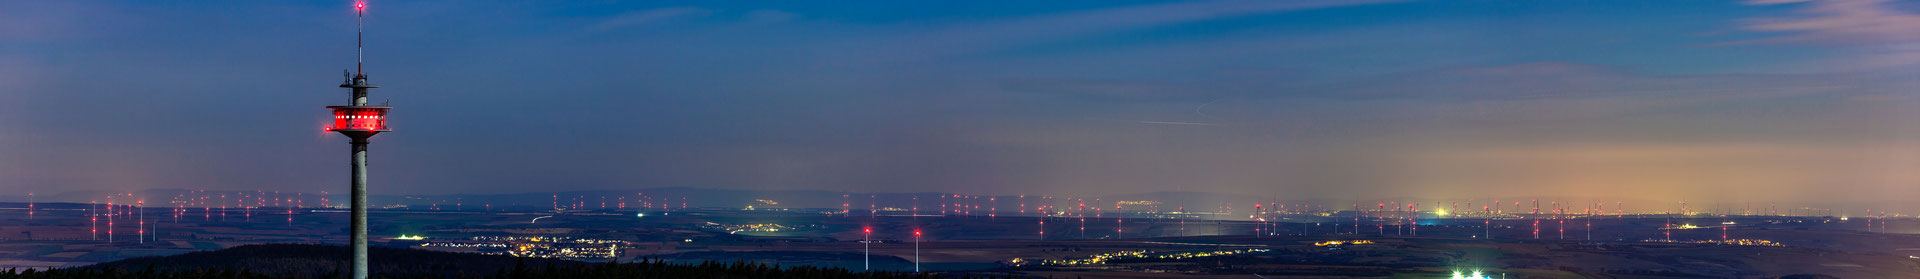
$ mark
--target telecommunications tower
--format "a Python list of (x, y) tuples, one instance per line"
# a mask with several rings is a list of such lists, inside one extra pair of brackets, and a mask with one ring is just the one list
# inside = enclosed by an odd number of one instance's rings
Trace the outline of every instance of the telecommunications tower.
[(350, 138), (351, 150), (351, 213), (352, 279), (365, 279), (369, 277), (367, 246), (367, 237), (368, 229), (366, 195), (368, 139), (376, 134), (389, 131), (385, 117), (390, 107), (384, 105), (376, 106), (368, 105), (367, 89), (379, 87), (368, 83), (363, 65), (364, 51), (362, 24), (366, 6), (365, 2), (356, 2), (354, 6), (357, 18), (356, 25), (356, 40), (357, 56), (355, 73), (348, 75), (345, 81), (339, 87), (348, 88), (350, 93), (347, 106), (327, 106), (332, 112), (334, 120), (327, 130), (341, 133)]

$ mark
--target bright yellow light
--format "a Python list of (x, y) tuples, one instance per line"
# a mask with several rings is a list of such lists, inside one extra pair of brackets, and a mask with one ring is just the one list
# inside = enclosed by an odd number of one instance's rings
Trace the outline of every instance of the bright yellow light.
[(1315, 245), (1317, 246), (1340, 245), (1356, 245), (1373, 244), (1373, 242), (1369, 240), (1340, 241), (1336, 240), (1332, 241), (1316, 242)]
[(1446, 216), (1448, 213), (1444, 210), (1436, 210), (1435, 212), (1437, 216)]
[(401, 235), (401, 236), (396, 238), (396, 239), (401, 240), (423, 240), (427, 238), (423, 236), (417, 236)]

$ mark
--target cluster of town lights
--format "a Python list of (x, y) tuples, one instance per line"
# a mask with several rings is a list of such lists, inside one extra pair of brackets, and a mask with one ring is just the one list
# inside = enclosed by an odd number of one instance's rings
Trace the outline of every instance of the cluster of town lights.
[(1233, 255), (1237, 254), (1269, 252), (1269, 249), (1241, 249), (1239, 250), (1201, 251), (1187, 252), (1158, 253), (1147, 250), (1127, 251), (1121, 251), (1091, 255), (1085, 258), (1054, 260), (1031, 260), (1020, 258), (1015, 258), (1008, 261), (1013, 266), (1037, 265), (1068, 266), (1085, 265), (1101, 265), (1113, 260), (1146, 258), (1155, 259), (1184, 259)]
[(1461, 272), (1460, 270), (1453, 270), (1450, 278), (1457, 279), (1489, 279), (1492, 277), (1485, 276), (1482, 271), (1478, 270), (1473, 270), (1470, 274)]
[(1785, 247), (1786, 245), (1768, 240), (1760, 239), (1736, 239), (1714, 240), (1696, 240), (1692, 241), (1678, 240), (1650, 239), (1642, 242), (1670, 243), (1691, 244), (1715, 244), (1726, 245), (1751, 246)]
[(574, 259), (594, 260), (620, 257), (622, 246), (633, 246), (629, 242), (617, 240), (543, 236), (478, 236), (463, 240), (428, 240), (423, 236), (403, 236), (397, 239), (415, 240), (425, 240), (418, 246), (425, 247), (478, 248), (482, 254), (503, 255), (518, 257)]
[(1374, 242), (1367, 240), (1359, 240), (1345, 241), (1336, 240), (1332, 241), (1315, 242), (1314, 246), (1328, 246), (1351, 245), (1357, 245), (1374, 244)]
[(823, 226), (817, 225), (809, 225), (801, 227), (789, 226), (769, 223), (765, 224), (724, 224), (712, 222), (707, 222), (699, 227), (710, 230), (727, 232), (729, 234), (737, 234), (743, 232), (769, 232), (792, 231), (800, 228), (811, 227), (817, 228)]

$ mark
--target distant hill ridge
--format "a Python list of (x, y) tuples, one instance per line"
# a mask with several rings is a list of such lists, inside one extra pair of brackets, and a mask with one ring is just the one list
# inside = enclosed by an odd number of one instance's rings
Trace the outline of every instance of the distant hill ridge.
[[(970, 276), (949, 277), (936, 275), (895, 272), (857, 272), (839, 268), (820, 268), (807, 266), (785, 267), (739, 262), (729, 263), (673, 264), (656, 261), (625, 263), (591, 263), (565, 260), (521, 258), (507, 256), (371, 247), (370, 254), (374, 278), (689, 278), (970, 278)], [(111, 278), (141, 279), (154, 278), (224, 278), (243, 279), (266, 278), (346, 278), (348, 247), (304, 244), (261, 244), (168, 256), (136, 258), (79, 267), (44, 270), (11, 270), (0, 273), (0, 279)]]

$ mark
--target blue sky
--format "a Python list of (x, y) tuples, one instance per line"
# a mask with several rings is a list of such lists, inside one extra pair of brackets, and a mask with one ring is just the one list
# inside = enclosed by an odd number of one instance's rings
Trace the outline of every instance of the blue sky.
[[(544, 1), (374, 1), (369, 4), (367, 64), (379, 100), (392, 100), (395, 132), (374, 139), (375, 183), (387, 193), (506, 192), (683, 186), (761, 189), (1091, 194), (1184, 189), (1344, 198), (1432, 195), (1632, 195), (1679, 199), (1877, 199), (1920, 181), (1910, 170), (1917, 158), (1914, 87), (1920, 55), (1920, 10), (1910, 3), (1877, 0), (1761, 1), (768, 1), (710, 2)], [(352, 16), (349, 1), (31, 1), (0, 13), (0, 136), (0, 187), (38, 191), (167, 187), (320, 191), (344, 186), (345, 139), (321, 131), (326, 106), (340, 103), (339, 70), (353, 67)]]

